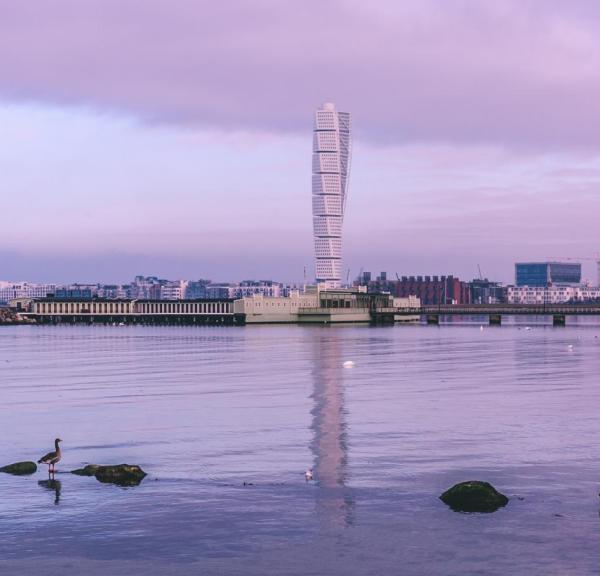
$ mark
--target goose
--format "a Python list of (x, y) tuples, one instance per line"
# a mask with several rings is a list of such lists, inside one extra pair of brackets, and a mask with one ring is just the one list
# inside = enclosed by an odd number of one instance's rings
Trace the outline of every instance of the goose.
[(48, 465), (49, 473), (54, 473), (55, 469), (55, 464), (61, 460), (61, 451), (59, 443), (63, 441), (59, 438), (55, 438), (55, 451), (50, 452), (48, 453), (38, 460), (38, 463), (43, 463)]

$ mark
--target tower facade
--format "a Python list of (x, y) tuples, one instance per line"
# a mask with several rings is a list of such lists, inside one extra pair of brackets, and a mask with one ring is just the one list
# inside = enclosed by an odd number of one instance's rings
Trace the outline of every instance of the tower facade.
[(325, 103), (315, 113), (313, 139), (312, 174), (312, 202), (313, 224), (316, 264), (316, 280), (328, 288), (337, 288), (341, 286), (342, 270), (342, 228), (347, 196), (351, 154), (351, 119), (349, 113), (337, 111), (333, 103)]

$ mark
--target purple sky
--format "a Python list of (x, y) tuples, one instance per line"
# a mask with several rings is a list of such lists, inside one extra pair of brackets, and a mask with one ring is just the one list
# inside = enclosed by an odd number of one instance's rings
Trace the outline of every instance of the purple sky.
[[(211, 2), (196, 0), (0, 0), (0, 164), (3, 223), (0, 227), (0, 279), (124, 281), (139, 273), (191, 278), (238, 279), (254, 276), (301, 281), (304, 264), (313, 272), (310, 206), (310, 152), (313, 109), (327, 99), (354, 114), (355, 144), (344, 243), (345, 266), (354, 277), (360, 268), (403, 274), (453, 274), (471, 278), (480, 264), (485, 275), (510, 282), (514, 261), (566, 256), (593, 256), (600, 248), (597, 218), (600, 211), (600, 7), (596, 1), (553, 2), (549, 0), (368, 2), (354, 0)], [(596, 280), (591, 263), (586, 261), (585, 275)]]

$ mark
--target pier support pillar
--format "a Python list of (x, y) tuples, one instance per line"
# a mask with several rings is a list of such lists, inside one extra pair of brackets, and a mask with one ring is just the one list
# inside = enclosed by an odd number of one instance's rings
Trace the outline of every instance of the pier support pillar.
[(502, 316), (499, 314), (490, 314), (489, 319), (489, 325), (492, 326), (492, 325), (499, 326), (502, 324)]
[(427, 314), (426, 319), (427, 324), (430, 325), (439, 325), (439, 315), (437, 314)]
[(563, 328), (566, 324), (566, 318), (564, 314), (557, 314), (553, 315), (553, 326), (563, 326)]

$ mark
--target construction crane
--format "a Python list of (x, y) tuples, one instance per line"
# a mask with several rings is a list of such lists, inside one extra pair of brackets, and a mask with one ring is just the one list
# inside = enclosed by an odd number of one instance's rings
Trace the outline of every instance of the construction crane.
[(598, 262), (600, 262), (600, 253), (599, 253), (592, 257), (560, 257), (552, 256), (546, 257), (547, 259), (560, 260), (570, 260), (570, 261), (574, 260), (578, 261), (579, 260), (590, 260)]

